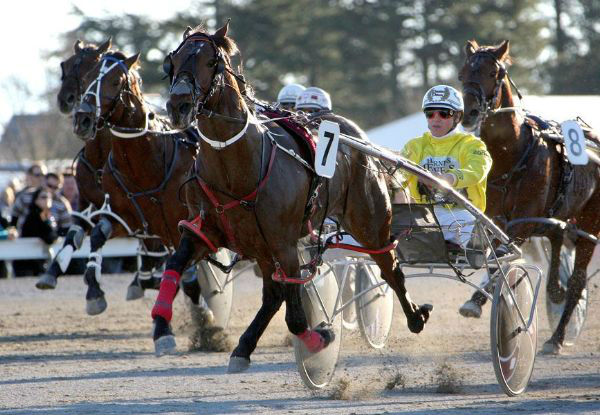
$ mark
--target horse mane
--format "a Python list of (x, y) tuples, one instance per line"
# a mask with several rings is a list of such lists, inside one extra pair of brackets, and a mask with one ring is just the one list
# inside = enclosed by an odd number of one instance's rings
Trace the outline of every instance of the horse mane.
[[(475, 53), (480, 52), (486, 52), (494, 54), (494, 52), (502, 45), (478, 45), (477, 49), (476, 49)], [(502, 62), (508, 65), (515, 63), (515, 59), (507, 53), (501, 61)], [(476, 43), (477, 44), (474, 40), (471, 41)]]
[(189, 35), (197, 34), (201, 34), (205, 36), (210, 39), (229, 56), (233, 56), (239, 52), (238, 46), (234, 40), (227, 36), (221, 37), (217, 37), (213, 35), (209, 35), (206, 31), (206, 27), (203, 23), (193, 28)]

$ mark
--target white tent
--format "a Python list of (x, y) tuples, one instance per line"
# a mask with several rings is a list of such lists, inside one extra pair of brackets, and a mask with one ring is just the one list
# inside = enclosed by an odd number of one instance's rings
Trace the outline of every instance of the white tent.
[[(532, 114), (541, 116), (543, 118), (561, 122), (578, 116), (593, 127), (600, 129), (600, 95), (560, 95), (538, 96), (524, 96), (522, 106)], [(406, 142), (415, 137), (422, 135), (428, 129), (423, 113), (419, 112), (367, 131), (370, 140), (379, 145), (398, 150), (402, 148)]]

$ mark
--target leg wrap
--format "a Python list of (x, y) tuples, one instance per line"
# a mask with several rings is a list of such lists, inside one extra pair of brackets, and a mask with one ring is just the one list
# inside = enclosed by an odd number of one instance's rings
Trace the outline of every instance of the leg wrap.
[(181, 275), (177, 272), (171, 269), (167, 269), (163, 274), (159, 292), (151, 314), (153, 319), (158, 316), (163, 317), (168, 322), (170, 322), (172, 315), (172, 304), (176, 294)]
[(322, 350), (325, 346), (325, 342), (322, 336), (317, 332), (310, 329), (306, 329), (303, 333), (296, 335), (305, 345), (309, 352), (316, 353)]
[(85, 234), (83, 228), (77, 225), (72, 225), (69, 229), (66, 236), (63, 246), (56, 256), (55, 261), (59, 266), (62, 273), (66, 272), (71, 260), (73, 252), (81, 247)]
[(85, 236), (85, 232), (83, 228), (77, 225), (72, 225), (67, 232), (65, 239), (65, 245), (68, 244), (72, 246), (76, 250), (82, 246), (83, 240)]
[(103, 217), (99, 220), (97, 224), (92, 230), (90, 238), (91, 250), (94, 251), (103, 246), (106, 241), (110, 236), (112, 232), (112, 225), (109, 220)]

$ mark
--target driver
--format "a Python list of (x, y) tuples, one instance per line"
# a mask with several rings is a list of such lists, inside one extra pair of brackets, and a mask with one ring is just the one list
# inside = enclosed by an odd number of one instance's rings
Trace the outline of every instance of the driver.
[[(487, 177), (492, 164), (492, 159), (483, 141), (474, 135), (457, 130), (463, 116), (464, 106), (461, 94), (451, 86), (437, 85), (430, 89), (423, 98), (422, 109), (426, 118), (429, 131), (407, 143), (403, 151), (403, 156), (418, 164), (462, 193), (483, 213), (486, 207), (486, 189)], [(464, 208), (451, 204), (434, 204), (434, 212), (442, 228), (445, 240), (457, 244), (464, 250), (469, 242), (474, 228), (475, 218)], [(419, 181), (417, 176), (406, 173), (406, 181), (411, 195), (417, 203), (435, 203), (436, 199), (435, 191)]]
[(282, 87), (278, 94), (277, 99), (277, 103), (279, 108), (290, 111), (293, 111), (295, 107), (297, 97), (307, 88), (299, 84), (292, 83)]

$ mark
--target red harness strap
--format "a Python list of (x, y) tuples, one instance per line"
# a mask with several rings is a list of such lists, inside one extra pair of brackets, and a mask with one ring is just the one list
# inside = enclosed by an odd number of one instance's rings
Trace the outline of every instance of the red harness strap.
[[(199, 176), (196, 177), (198, 183), (215, 209), (220, 218), (222, 225), (228, 241), (232, 249), (241, 254), (243, 253), (238, 249), (232, 227), (225, 213), (225, 211), (238, 206), (245, 202), (250, 202), (255, 201), (259, 191), (266, 183), (271, 173), (275, 158), (277, 146), (273, 143), (268, 166), (267, 171), (264, 177), (260, 182), (255, 190), (242, 198), (225, 204), (221, 204), (207, 183)], [(215, 244), (212, 244), (204, 234), (197, 232), (189, 226), (199, 221), (201, 223), (200, 217), (196, 217), (191, 223), (186, 221), (181, 221), (179, 224), (191, 230), (197, 235), (203, 239), (209, 246), (212, 250)]]
[(180, 228), (182, 227), (190, 231), (203, 240), (212, 252), (215, 253), (217, 252), (217, 248), (215, 246), (201, 229), (202, 227), (203, 220), (201, 215), (199, 215), (190, 222), (186, 220), (182, 220), (178, 222), (178, 227)]

